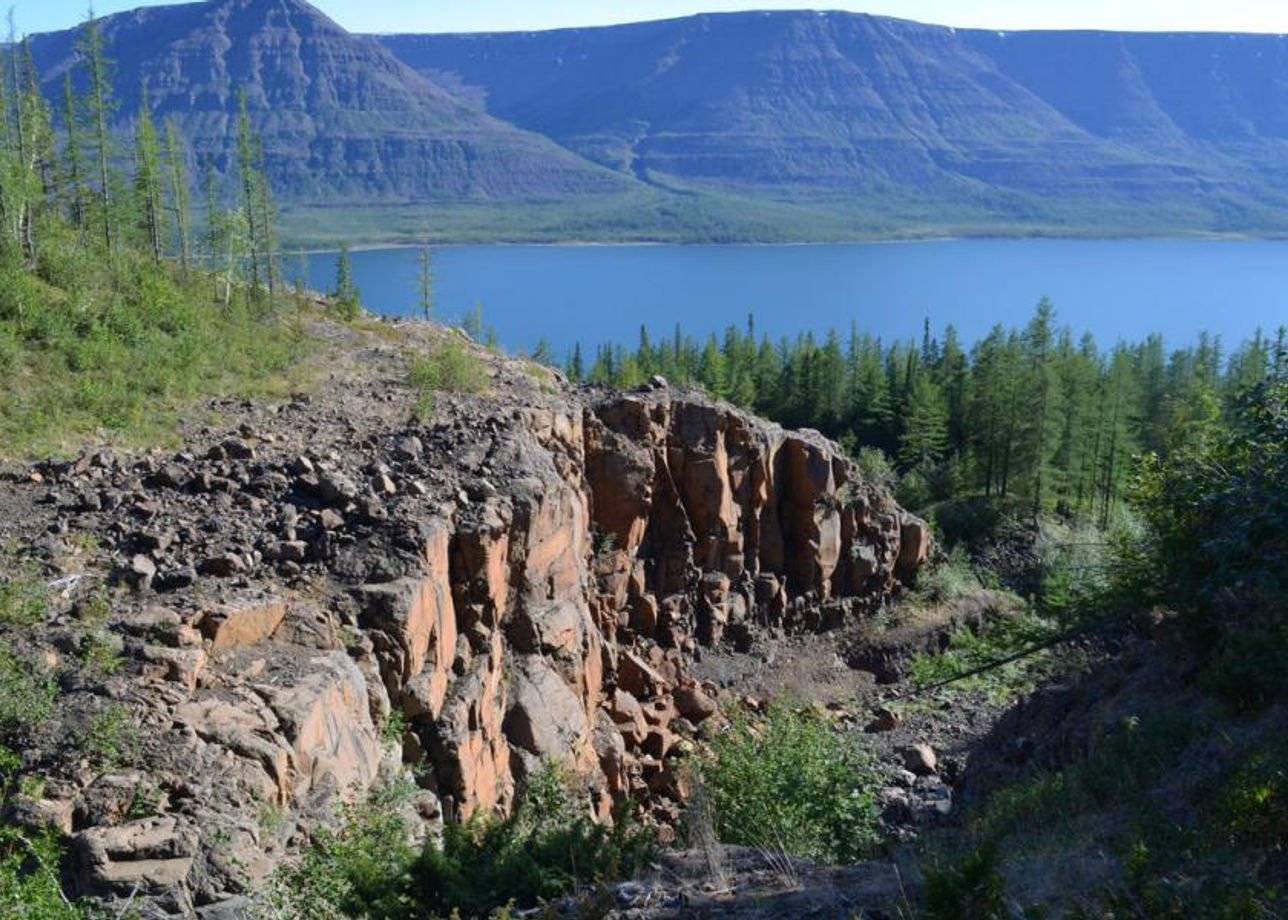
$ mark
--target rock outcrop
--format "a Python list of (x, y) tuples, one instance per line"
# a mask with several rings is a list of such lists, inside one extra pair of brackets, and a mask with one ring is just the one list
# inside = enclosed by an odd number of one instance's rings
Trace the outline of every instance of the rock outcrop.
[[(899, 580), (911, 578), (929, 550), (926, 527), (864, 481), (834, 445), (814, 432), (790, 432), (690, 394), (661, 388), (626, 395), (566, 390), (518, 405), (496, 400), (458, 400), (431, 426), (387, 420), (364, 429), (300, 400), (174, 454), (44, 464), (22, 482), (53, 541), (96, 533), (119, 586), (109, 628), (120, 637), (128, 668), (81, 696), (78, 705), (123, 707), (141, 728), (134, 766), (83, 770), (52, 747), (28, 752), (29, 766), (48, 772), (40, 814), (57, 814), (75, 843), (78, 888), (98, 897), (142, 897), (169, 914), (224, 916), (316, 827), (393, 771), (416, 763), (424, 815), (454, 819), (511, 806), (524, 779), (543, 761), (560, 760), (586, 781), (589, 807), (606, 819), (616, 803), (634, 797), (664, 832), (676, 820), (684, 783), (672, 767), (687, 735), (717, 712), (720, 689), (689, 677), (688, 664), (712, 645), (751, 648), (758, 636), (829, 628), (876, 611)], [(156, 799), (141, 815), (139, 789)]]

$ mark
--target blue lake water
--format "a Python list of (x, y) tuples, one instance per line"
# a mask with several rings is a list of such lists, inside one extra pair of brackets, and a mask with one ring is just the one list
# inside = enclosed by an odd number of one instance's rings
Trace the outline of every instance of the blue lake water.
[[(477, 303), (504, 347), (531, 349), (543, 335), (561, 356), (578, 341), (588, 353), (605, 341), (635, 345), (643, 323), (655, 339), (669, 336), (678, 321), (688, 333), (702, 337), (755, 316), (757, 330), (774, 336), (857, 327), (885, 339), (919, 337), (926, 316), (937, 332), (951, 322), (968, 344), (983, 336), (994, 323), (1022, 326), (1043, 295), (1054, 301), (1059, 321), (1079, 334), (1090, 330), (1102, 345), (1161, 332), (1170, 345), (1189, 344), (1204, 330), (1217, 334), (1231, 347), (1261, 328), (1268, 332), (1288, 321), (1288, 242), (1229, 240), (966, 240), (958, 241), (790, 246), (443, 246), (432, 250), (437, 318), (455, 322)], [(417, 302), (418, 250), (388, 249), (353, 252), (350, 259), (366, 307), (389, 315), (413, 312)], [(335, 253), (313, 253), (307, 258), (310, 285), (324, 290), (333, 280)], [(298, 271), (287, 258), (287, 274)]]

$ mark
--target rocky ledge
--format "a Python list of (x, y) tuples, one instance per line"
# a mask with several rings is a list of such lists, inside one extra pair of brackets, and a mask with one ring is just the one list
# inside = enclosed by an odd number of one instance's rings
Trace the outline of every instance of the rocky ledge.
[[(868, 616), (927, 558), (928, 529), (863, 480), (836, 446), (814, 432), (789, 432), (659, 380), (635, 393), (571, 387), (553, 372), (489, 355), (489, 395), (440, 397), (432, 420), (418, 421), (403, 379), (402, 354), (445, 332), (405, 328), (352, 343), (314, 394), (281, 404), (214, 403), (208, 424), (188, 426), (180, 451), (100, 452), (8, 470), (0, 506), (5, 538), (54, 571), (66, 602), (16, 650), (54, 671), (77, 655), (93, 616), (119, 646), (123, 667), (66, 681), (59, 716), (23, 753), (25, 770), (46, 776), (43, 788), (10, 818), (55, 827), (73, 841), (76, 893), (129, 900), (175, 916), (233, 917), (278, 861), (384, 777), (413, 767), (420, 791), (415, 804), (427, 835), (442, 821), (510, 807), (525, 776), (544, 760), (561, 760), (586, 780), (588, 807), (607, 819), (615, 803), (634, 798), (666, 838), (684, 793), (675, 758), (719, 705), (720, 688), (689, 676), (706, 649), (748, 649), (757, 637), (827, 629)], [(111, 705), (139, 728), (129, 766), (94, 764), (67, 742)], [(151, 804), (140, 817), (139, 789)]]

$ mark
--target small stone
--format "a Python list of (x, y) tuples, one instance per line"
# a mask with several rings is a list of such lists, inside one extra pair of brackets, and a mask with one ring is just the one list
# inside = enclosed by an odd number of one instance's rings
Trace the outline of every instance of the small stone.
[(365, 519), (369, 521), (377, 521), (386, 519), (388, 516), (388, 511), (380, 500), (372, 496), (368, 496), (361, 499), (357, 502), (358, 513)]
[(149, 553), (163, 553), (174, 543), (175, 535), (169, 531), (165, 531), (158, 533), (140, 533), (135, 536), (135, 541), (139, 548)]
[(189, 483), (189, 478), (183, 468), (174, 464), (168, 464), (161, 467), (154, 475), (154, 481), (159, 486), (176, 490), (183, 489)]
[(330, 473), (319, 478), (318, 491), (323, 500), (333, 505), (342, 505), (354, 500), (357, 494), (357, 486), (347, 477), (339, 473)]
[(235, 439), (231, 439), (224, 442), (221, 446), (226, 456), (230, 459), (248, 461), (253, 461), (256, 457), (256, 453), (254, 447), (245, 441)]
[(229, 577), (245, 569), (245, 562), (242, 557), (234, 554), (223, 554), (223, 555), (206, 558), (199, 565), (197, 570), (200, 574), (217, 577)]
[(423, 445), (419, 438), (413, 435), (402, 439), (397, 443), (396, 452), (406, 458), (411, 459), (419, 458), (423, 452)]
[(673, 697), (678, 712), (693, 723), (699, 723), (715, 714), (717, 707), (715, 702), (700, 689), (688, 687), (678, 687), (673, 692)]
[(180, 590), (191, 586), (197, 580), (198, 574), (192, 566), (185, 566), (162, 574), (155, 579), (155, 587), (161, 591), (169, 591)]
[(266, 554), (268, 558), (280, 561), (295, 562), (302, 562), (307, 557), (308, 544), (302, 541), (283, 541), (270, 546)]
[(319, 521), (324, 530), (331, 531), (337, 530), (343, 528), (345, 523), (343, 515), (332, 509), (328, 508), (322, 510), (319, 517)]
[(919, 776), (927, 776), (937, 773), (937, 757), (932, 747), (927, 744), (919, 743), (899, 749), (899, 753), (903, 760), (906, 769)]
[(865, 728), (865, 732), (872, 733), (879, 733), (893, 731), (902, 723), (902, 716), (897, 712), (886, 707), (879, 707), (875, 712), (873, 718)]

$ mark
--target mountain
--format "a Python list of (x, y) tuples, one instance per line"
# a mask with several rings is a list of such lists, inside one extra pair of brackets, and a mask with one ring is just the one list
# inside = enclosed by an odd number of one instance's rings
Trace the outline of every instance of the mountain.
[[(352, 35), (302, 0), (210, 0), (204, 3), (144, 8), (102, 19), (107, 55), (116, 62), (116, 99), (122, 128), (133, 118), (144, 84), (157, 117), (175, 117), (197, 152), (212, 155), (222, 171), (233, 162), (238, 91), (244, 89), (253, 126), (264, 138), (267, 169), (275, 189), (286, 201), (341, 200), (369, 202), (439, 197), (489, 200), (617, 192), (633, 183), (593, 165), (547, 139), (496, 119), (417, 73), (369, 38)], [(33, 54), (50, 97), (59, 96), (64, 73), (75, 70), (77, 29), (33, 36)]]
[(920, 211), (973, 224), (1234, 231), (1288, 229), (1288, 43), (1278, 36), (1077, 32), (1004, 33), (962, 30), (850, 13), (775, 12), (718, 14), (621, 26), (528, 33), (381, 36), (378, 41), (416, 69), (484, 102), (491, 114), (550, 137), (587, 158), (662, 188), (837, 201), (890, 210), (909, 224)]
[[(245, 89), (253, 125), (265, 139), (268, 170), (295, 242), (382, 241), (434, 236), (457, 240), (536, 239), (786, 240), (967, 233), (1288, 233), (1288, 43), (1281, 36), (1080, 32), (1003, 33), (956, 29), (851, 13), (782, 12), (715, 14), (629, 25), (532, 33), (356, 36), (301, 0), (208, 0), (202, 3), (141, 9), (102, 20), (109, 55), (117, 61), (118, 126), (128, 130), (145, 83), (158, 117), (174, 116), (199, 155), (231, 167), (238, 89)], [(34, 37), (35, 59), (52, 98), (75, 63), (76, 29)]]

